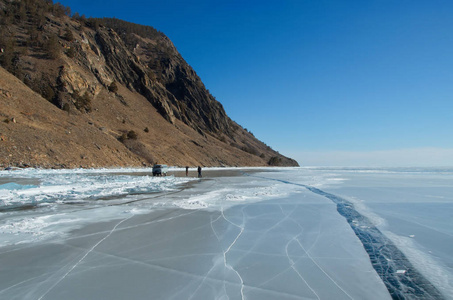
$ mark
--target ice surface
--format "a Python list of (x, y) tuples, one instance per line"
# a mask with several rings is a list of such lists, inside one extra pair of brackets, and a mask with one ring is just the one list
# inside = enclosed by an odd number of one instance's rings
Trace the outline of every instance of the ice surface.
[[(445, 298), (453, 299), (453, 224), (453, 169), (415, 168), (370, 169), (362, 168), (304, 168), (304, 172), (294, 171), (290, 179), (294, 182), (320, 187), (323, 191), (333, 194), (350, 202), (354, 205), (355, 209), (369, 220), (405, 255), (412, 265), (442, 293)], [(273, 177), (287, 179), (289, 175), (281, 173)], [(317, 179), (311, 181), (316, 184), (310, 183), (310, 176)], [(339, 178), (338, 184), (334, 182), (334, 178)]]
[[(395, 246), (393, 253), (403, 253), (423, 276), (447, 297), (452, 294), (449, 246), (435, 240), (450, 235), (452, 223), (445, 211), (437, 221), (435, 216), (441, 204), (445, 210), (453, 203), (448, 185), (451, 173), (434, 171), (392, 170), (298, 168), (234, 170), (242, 176), (210, 177), (210, 170), (203, 170), (203, 180), (183, 177), (151, 178), (146, 170), (26, 170), (18, 172), (0, 172), (0, 184), (9, 184), (1, 191), (10, 197), (1, 198), (3, 211), (0, 215), (0, 299), (296, 299), (389, 299), (390, 295), (382, 279), (376, 271), (360, 235), (379, 237)], [(388, 198), (382, 199), (374, 193), (381, 190), (384, 196), (402, 195), (402, 186), (408, 191), (413, 188), (418, 208), (408, 209), (413, 203), (407, 202), (410, 197), (402, 197), (397, 206)], [(412, 278), (412, 270), (389, 260), (388, 265), (395, 263), (393, 276), (402, 282)], [(358, 218), (349, 218), (342, 214), (332, 196), (342, 199), (345, 209)], [(403, 290), (402, 299), (422, 298), (411, 290)], [(429, 190), (415, 189), (429, 177)], [(434, 207), (419, 192), (436, 201)], [(232, 170), (217, 169), (215, 174), (228, 173)], [(433, 231), (432, 239), (422, 242)], [(394, 179), (411, 177), (399, 182)]]

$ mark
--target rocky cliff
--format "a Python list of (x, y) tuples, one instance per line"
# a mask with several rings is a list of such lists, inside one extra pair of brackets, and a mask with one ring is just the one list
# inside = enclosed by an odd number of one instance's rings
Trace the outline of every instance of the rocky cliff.
[(16, 165), (76, 167), (125, 166), (148, 165), (158, 162), (172, 165), (239, 166), (277, 165), (294, 166), (297, 162), (281, 155), (255, 138), (252, 134), (231, 120), (226, 114), (221, 104), (211, 95), (193, 69), (185, 62), (172, 43), (165, 35), (152, 28), (115, 19), (86, 19), (77, 15), (70, 18), (68, 8), (43, 0), (16, 1), (0, 0), (0, 62), (4, 69), (0, 69), (0, 137), (0, 166)]

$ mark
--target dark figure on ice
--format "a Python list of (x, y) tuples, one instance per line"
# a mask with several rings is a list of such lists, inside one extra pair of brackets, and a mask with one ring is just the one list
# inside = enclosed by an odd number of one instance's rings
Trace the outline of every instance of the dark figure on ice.
[(201, 170), (202, 170), (200, 166), (198, 166), (198, 177), (201, 178), (202, 177)]
[(190, 167), (186, 166), (186, 176), (188, 176), (188, 172), (189, 168)]

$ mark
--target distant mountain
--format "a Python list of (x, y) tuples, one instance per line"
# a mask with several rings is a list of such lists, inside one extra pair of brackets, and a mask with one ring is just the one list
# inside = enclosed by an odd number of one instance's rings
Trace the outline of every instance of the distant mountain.
[(0, 0), (0, 83), (0, 166), (86, 167), (150, 165), (156, 163), (184, 166), (262, 166), (269, 165), (296, 166), (297, 162), (278, 153), (255, 138), (252, 134), (229, 118), (220, 103), (211, 95), (193, 69), (187, 64), (167, 37), (153, 28), (115, 19), (87, 19), (77, 14), (70, 17), (70, 8), (45, 0)]

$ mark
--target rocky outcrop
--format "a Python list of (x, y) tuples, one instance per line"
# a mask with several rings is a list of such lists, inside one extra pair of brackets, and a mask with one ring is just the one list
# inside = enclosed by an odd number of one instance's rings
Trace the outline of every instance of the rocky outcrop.
[(222, 106), (207, 90), (201, 80), (190, 66), (184, 60), (177, 51), (173, 44), (164, 35), (157, 35), (154, 39), (141, 37), (133, 33), (124, 33), (122, 39), (113, 29), (101, 28), (96, 31), (96, 41), (111, 73), (117, 81), (142, 94), (153, 104), (168, 121), (174, 123), (174, 118), (177, 118), (195, 129), (201, 129), (205, 131), (216, 133), (220, 132), (229, 133), (229, 120)]
[(100, 53), (104, 58), (108, 72), (111, 74), (112, 81), (116, 81), (141, 94), (147, 98), (169, 122), (174, 123), (174, 115), (175, 107), (172, 107), (167, 91), (161, 86), (151, 81), (144, 67), (138, 63), (138, 57), (129, 51), (126, 45), (123, 41), (113, 29), (105, 28), (101, 28), (96, 31), (95, 40), (99, 47)]

